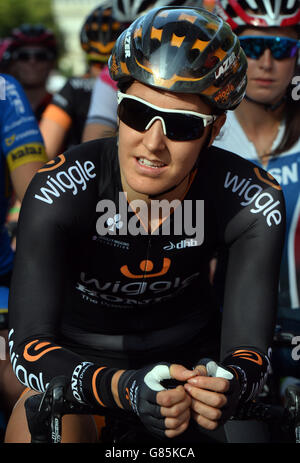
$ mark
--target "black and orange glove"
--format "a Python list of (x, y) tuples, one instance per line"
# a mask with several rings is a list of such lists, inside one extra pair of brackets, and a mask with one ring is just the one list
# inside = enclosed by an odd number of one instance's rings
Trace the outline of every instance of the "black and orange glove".
[(160, 437), (165, 437), (165, 417), (161, 416), (160, 405), (157, 405), (156, 396), (159, 391), (165, 390), (165, 387), (160, 382), (171, 379), (170, 370), (170, 364), (163, 362), (137, 370), (128, 370), (121, 374), (118, 384), (118, 392), (120, 401), (124, 409), (133, 411), (139, 417), (146, 428), (152, 433)]
[(229, 419), (233, 416), (238, 406), (241, 395), (242, 386), (239, 377), (233, 368), (227, 367), (208, 358), (204, 358), (199, 361), (196, 366), (201, 365), (206, 366), (207, 375), (211, 377), (221, 377), (229, 381), (229, 388), (227, 392), (223, 393), (226, 397), (227, 401), (226, 405), (222, 409), (222, 416), (220, 420), (219, 419), (219, 424), (223, 424)]

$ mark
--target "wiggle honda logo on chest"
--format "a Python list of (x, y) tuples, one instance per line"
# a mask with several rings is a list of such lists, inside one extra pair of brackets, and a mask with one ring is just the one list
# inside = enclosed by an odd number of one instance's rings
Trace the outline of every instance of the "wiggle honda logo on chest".
[[(87, 161), (80, 163), (77, 159), (75, 163), (65, 170), (60, 170), (56, 175), (50, 174), (47, 176), (47, 180), (44, 186), (40, 188), (40, 194), (35, 194), (35, 198), (48, 204), (53, 204), (53, 197), (58, 198), (67, 191), (71, 191), (74, 196), (77, 195), (80, 190), (82, 191), (86, 190), (88, 181), (96, 177), (95, 166), (91, 161)], [(55, 161), (49, 162), (46, 166), (39, 170), (39, 172), (52, 172), (62, 166), (65, 161), (65, 157), (61, 154)]]

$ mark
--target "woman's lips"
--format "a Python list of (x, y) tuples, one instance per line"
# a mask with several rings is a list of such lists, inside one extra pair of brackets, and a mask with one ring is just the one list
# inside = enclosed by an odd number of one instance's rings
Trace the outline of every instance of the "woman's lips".
[(155, 175), (157, 175), (161, 173), (167, 166), (168, 165), (162, 162), (163, 161), (155, 160), (150, 160), (146, 158), (142, 157), (136, 157), (136, 162), (140, 171), (146, 174)]
[(270, 85), (275, 81), (271, 79), (255, 78), (257, 79), (253, 79), (256, 83), (257, 84), (263, 86), (268, 86)]

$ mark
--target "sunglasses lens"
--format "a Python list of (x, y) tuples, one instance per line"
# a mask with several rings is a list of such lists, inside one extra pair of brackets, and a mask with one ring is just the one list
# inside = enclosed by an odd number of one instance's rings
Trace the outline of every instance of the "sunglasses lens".
[(240, 42), (243, 49), (245, 53), (248, 58), (257, 59), (263, 54), (264, 49), (262, 40), (258, 39), (244, 39), (240, 38)]
[(47, 52), (41, 51), (20, 51), (15, 54), (14, 58), (21, 61), (28, 61), (33, 58), (34, 59), (37, 61), (45, 61), (49, 59), (51, 59), (50, 54), (47, 54)]
[(204, 131), (203, 119), (191, 115), (171, 114), (173, 115), (167, 114), (163, 117), (166, 125), (167, 137), (170, 139), (176, 141), (187, 141), (197, 139), (203, 135)]
[(45, 61), (49, 59), (49, 57), (47, 53), (45, 52), (39, 52), (35, 54), (35, 59), (39, 61)]
[(16, 55), (16, 59), (23, 61), (25, 61), (29, 60), (30, 56), (28, 53), (24, 52), (20, 52)]
[(156, 117), (160, 117), (164, 120), (166, 128), (166, 134), (169, 139), (176, 141), (184, 141), (193, 140), (201, 137), (204, 132), (204, 124), (202, 119), (191, 115), (173, 114), (157, 111), (147, 105), (135, 100), (123, 98), (118, 107), (118, 115), (121, 121), (130, 127), (140, 132), (144, 131), (151, 120)]
[(266, 49), (270, 49), (272, 55), (274, 59), (279, 60), (287, 58), (295, 57), (298, 48), (297, 41), (291, 39), (279, 37), (240, 37), (240, 42), (243, 49), (247, 57), (253, 59), (258, 59), (262, 56)]
[(118, 106), (118, 116), (120, 120), (131, 128), (140, 132), (144, 131), (147, 124), (151, 119), (149, 115), (147, 110), (151, 108), (137, 101), (129, 99), (123, 99)]

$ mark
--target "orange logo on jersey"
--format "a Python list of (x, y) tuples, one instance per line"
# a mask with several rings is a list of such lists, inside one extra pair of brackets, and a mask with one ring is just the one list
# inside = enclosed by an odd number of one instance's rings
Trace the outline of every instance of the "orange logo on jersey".
[(38, 170), (38, 172), (52, 171), (61, 166), (66, 160), (64, 155), (62, 154), (60, 154), (57, 158), (48, 162), (45, 166)]
[(277, 190), (281, 190), (281, 186), (275, 183), (275, 179), (274, 178), (270, 173), (266, 172), (266, 174), (268, 177), (268, 179), (263, 177), (260, 170), (257, 167), (253, 169), (258, 179), (263, 182), (269, 185), (275, 189)]
[[(52, 345), (51, 344), (50, 342), (39, 342), (39, 340), (35, 340), (27, 344), (24, 350), (24, 357), (26, 361), (32, 362), (36, 361), (49, 352), (54, 350), (61, 349), (61, 346), (57, 346), (47, 347)], [(32, 351), (31, 353), (28, 351)]]
[(262, 362), (262, 357), (257, 353), (255, 351), (247, 350), (238, 350), (233, 353), (233, 357), (239, 357), (253, 362), (259, 364), (257, 365), (262, 365), (263, 361)]
[(126, 391), (125, 398), (129, 403), (130, 405), (131, 403), (129, 390), (126, 386), (125, 391)]
[[(164, 258), (163, 260), (163, 264), (162, 268), (159, 272), (155, 273), (147, 274), (146, 273), (140, 274), (134, 274), (129, 270), (127, 265), (122, 266), (120, 270), (122, 274), (129, 278), (150, 278), (159, 276), (163, 275), (167, 273), (169, 269), (171, 264), (171, 260), (168, 258)], [(141, 261), (139, 266), (142, 271), (145, 272), (151, 272), (153, 269), (154, 265), (152, 261), (150, 260), (145, 260)]]
[(100, 405), (105, 407), (104, 403), (100, 400), (100, 398), (98, 394), (96, 383), (96, 378), (99, 372), (105, 368), (107, 367), (99, 367), (94, 373), (92, 379), (92, 387), (93, 393), (95, 397), (95, 398)]

